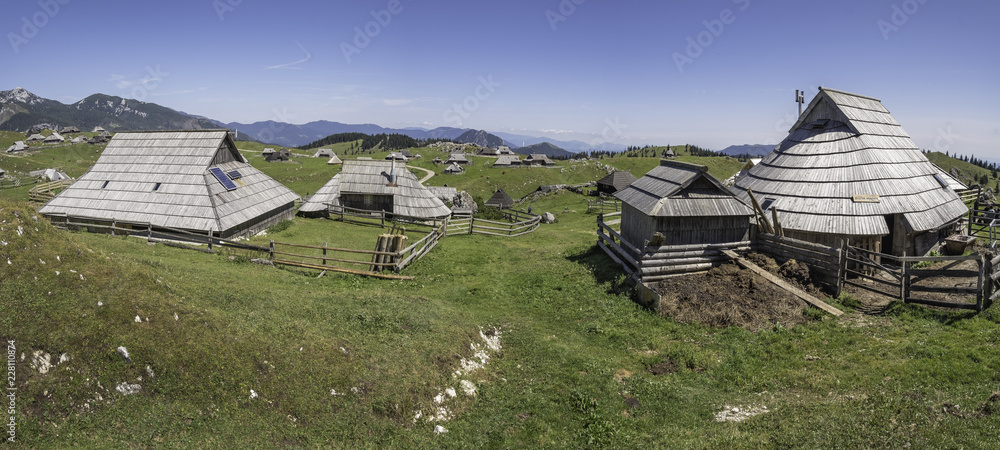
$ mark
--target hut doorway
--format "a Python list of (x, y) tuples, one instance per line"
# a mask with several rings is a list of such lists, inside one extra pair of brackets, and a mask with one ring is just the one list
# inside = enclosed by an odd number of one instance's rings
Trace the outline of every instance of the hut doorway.
[(881, 253), (891, 254), (895, 254), (893, 243), (896, 229), (895, 228), (895, 215), (885, 215), (884, 217), (889, 233), (886, 235), (882, 236), (881, 243)]

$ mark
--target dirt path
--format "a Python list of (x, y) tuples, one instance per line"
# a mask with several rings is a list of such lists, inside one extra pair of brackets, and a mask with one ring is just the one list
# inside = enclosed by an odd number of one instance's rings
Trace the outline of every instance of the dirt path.
[(434, 176), (436, 174), (432, 171), (421, 167), (407, 165), (406, 167), (409, 169), (415, 169), (423, 171), (427, 173), (427, 175), (420, 179), (418, 182), (422, 184)]

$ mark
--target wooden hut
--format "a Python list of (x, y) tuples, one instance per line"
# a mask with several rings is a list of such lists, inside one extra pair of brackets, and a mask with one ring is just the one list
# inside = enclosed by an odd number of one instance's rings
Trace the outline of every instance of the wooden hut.
[(63, 134), (81, 133), (80, 132), (80, 130), (76, 127), (72, 126), (68, 126), (63, 128), (60, 132)]
[(445, 164), (449, 164), (468, 165), (472, 163), (466, 158), (464, 154), (460, 153), (452, 153), (447, 161), (445, 161)]
[(526, 165), (539, 166), (554, 166), (556, 163), (543, 154), (530, 154), (522, 163)]
[(317, 150), (313, 157), (318, 158), (330, 158), (335, 155), (332, 149), (322, 148)]
[(281, 149), (281, 150), (273, 152), (269, 154), (265, 157), (265, 162), (278, 162), (289, 161), (291, 158), (291, 154), (289, 150), (285, 149)]
[(92, 168), (77, 181), (41, 208), (39, 212), (55, 221), (65, 220), (107, 223), (116, 222), (119, 227), (130, 226), (138, 230), (169, 228), (225, 238), (255, 234), (269, 226), (294, 215), (294, 203), (298, 195), (253, 167), (242, 158), (227, 130), (196, 130), (192, 131), (146, 132), (122, 132), (116, 134)]
[(275, 153), (275, 149), (273, 148), (264, 148), (260, 156), (265, 157), (274, 153)]
[(500, 155), (494, 163), (492, 167), (519, 167), (522, 163), (518, 156), (514, 155)]
[(849, 239), (854, 246), (889, 254), (925, 255), (950, 233), (968, 209), (936, 167), (931, 164), (895, 119), (878, 99), (821, 87), (818, 93), (781, 143), (735, 183), (734, 188), (742, 200), (749, 201), (751, 189), (764, 210), (777, 209), (779, 222), (786, 236), (831, 246), (837, 245), (841, 238)]
[(28, 148), (24, 141), (16, 141), (14, 144), (7, 148), (6, 153), (13, 153), (26, 151)]
[(612, 195), (620, 190), (624, 189), (637, 180), (636, 177), (627, 171), (615, 171), (597, 182), (597, 189), (600, 194)]
[(327, 165), (340, 165), (342, 164), (342, 160), (335, 154), (333, 154), (328, 161)]
[(750, 218), (753, 214), (751, 208), (720, 182), (708, 174), (705, 166), (664, 159), (661, 164), (623, 190), (617, 192), (614, 196), (622, 201), (621, 235), (632, 244), (641, 248), (657, 233), (663, 234), (665, 239), (659, 246), (710, 244), (722, 244), (747, 241), (749, 237)]
[(311, 216), (325, 216), (330, 206), (337, 206), (368, 211), (381, 211), (398, 215), (423, 219), (440, 219), (450, 216), (451, 212), (444, 203), (420, 183), (414, 175), (401, 164), (385, 161), (348, 160), (344, 162), (341, 172), (336, 175), (299, 208), (299, 213)]
[(500, 209), (510, 208), (514, 203), (514, 201), (502, 188), (498, 188), (489, 200), (484, 203), (487, 206), (491, 206)]
[(408, 157), (403, 154), (404, 153), (398, 152), (393, 152), (388, 154), (385, 158), (385, 160), (389, 160), (400, 161), (404, 162), (408, 161)]
[(26, 142), (40, 142), (45, 141), (46, 137), (40, 134), (36, 133), (27, 137)]
[(59, 133), (55, 132), (52, 133), (52, 134), (44, 139), (43, 142), (47, 144), (61, 143), (65, 141), (65, 140)]
[(459, 165), (454, 163), (451, 163), (443, 172), (446, 174), (454, 174), (452, 175), (464, 173), (464, 169)]

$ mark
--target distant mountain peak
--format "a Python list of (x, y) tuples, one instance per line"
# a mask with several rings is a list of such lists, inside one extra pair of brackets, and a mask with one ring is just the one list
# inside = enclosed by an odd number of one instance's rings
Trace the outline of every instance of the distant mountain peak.
[(453, 139), (455, 142), (479, 145), (477, 146), (488, 148), (496, 148), (506, 144), (503, 139), (484, 130), (470, 130)]
[(15, 87), (17, 88), (7, 91), (0, 91), (0, 103), (4, 103), (17, 102), (32, 105), (46, 102), (41, 98), (21, 87)]

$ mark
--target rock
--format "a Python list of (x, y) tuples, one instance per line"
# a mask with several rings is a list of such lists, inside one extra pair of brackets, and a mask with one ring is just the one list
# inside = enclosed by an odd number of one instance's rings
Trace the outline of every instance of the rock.
[(141, 385), (137, 384), (130, 384), (126, 382), (122, 382), (116, 386), (116, 390), (123, 395), (130, 395), (139, 393), (141, 390)]
[(460, 210), (470, 210), (473, 215), (478, 211), (478, 206), (472, 196), (467, 191), (461, 191), (456, 194), (452, 201), (453, 209)]
[(250, 261), (253, 263), (263, 265), (274, 266), (273, 262), (269, 260), (260, 258), (255, 258)]
[(117, 349), (118, 354), (121, 355), (126, 362), (130, 363), (132, 362), (130, 358), (129, 353), (125, 347), (120, 345)]
[(550, 224), (555, 222), (555, 217), (552, 213), (548, 212), (546, 212), (542, 215), (542, 219), (541, 219), (543, 223)]

